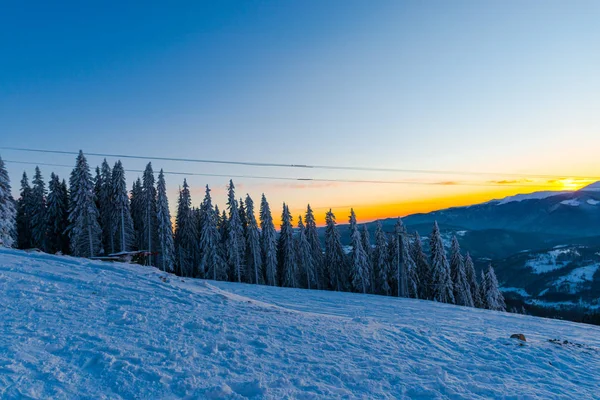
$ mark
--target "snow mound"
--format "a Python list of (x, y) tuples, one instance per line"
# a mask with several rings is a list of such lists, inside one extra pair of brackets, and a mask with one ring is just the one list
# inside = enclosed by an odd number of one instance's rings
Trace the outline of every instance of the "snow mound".
[[(127, 399), (132, 398), (272, 399), (291, 398), (592, 398), (597, 396), (597, 378), (600, 374), (600, 327), (407, 299), (184, 279), (162, 273), (154, 268), (0, 249), (0, 398), (68, 399), (77, 398)], [(550, 343), (549, 339), (567, 340), (585, 347), (563, 347)], [(523, 346), (508, 337), (514, 333), (524, 333), (529, 341)]]
[(560, 204), (561, 204), (574, 207), (578, 207), (580, 204), (579, 200), (571, 199), (569, 200), (565, 200), (560, 202)]
[(594, 206), (600, 204), (600, 201), (598, 201), (593, 199), (589, 199), (588, 198), (587, 203), (590, 205)]

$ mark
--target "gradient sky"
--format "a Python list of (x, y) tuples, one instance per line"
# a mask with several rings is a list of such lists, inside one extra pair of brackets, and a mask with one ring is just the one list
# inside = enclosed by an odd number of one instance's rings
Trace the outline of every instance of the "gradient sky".
[[(5, 2), (0, 13), (0, 145), (62, 150), (303, 164), (349, 165), (450, 171), (499, 172), (497, 176), (308, 170), (245, 167), (153, 161), (156, 170), (225, 174), (248, 174), (296, 177), (415, 181), (410, 185), (290, 182), (255, 179), (235, 179), (239, 195), (251, 194), (256, 200), (265, 191), (276, 214), (285, 200), (296, 216), (309, 201), (321, 216), (327, 207), (334, 207), (340, 222), (346, 220), (349, 206), (364, 220), (479, 202), (520, 192), (578, 187), (592, 180), (563, 179), (575, 176), (600, 177), (600, 1), (306, 1), (144, 2), (137, 6), (120, 2)], [(189, 177), (194, 205), (199, 205), (205, 183), (211, 186), (217, 202), (223, 205), (227, 178)], [(5, 160), (74, 164), (74, 156), (0, 151)], [(32, 175), (34, 166), (7, 163), (16, 193), (23, 168)], [(172, 207), (182, 176), (170, 176), (167, 181)], [(67, 178), (69, 168), (41, 167), (46, 179), (52, 170)], [(143, 160), (123, 160), (127, 169), (143, 169)], [(96, 157), (88, 158), (93, 166), (102, 161)], [(538, 178), (539, 173), (557, 178)]]

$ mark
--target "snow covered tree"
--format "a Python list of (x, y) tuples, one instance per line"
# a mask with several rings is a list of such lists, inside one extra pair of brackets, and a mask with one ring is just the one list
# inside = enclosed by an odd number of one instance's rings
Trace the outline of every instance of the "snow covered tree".
[(31, 217), (33, 212), (32, 195), (32, 191), (28, 181), (27, 172), (23, 172), (22, 178), (20, 182), (21, 184), (20, 196), (17, 202), (17, 215), (16, 219), (17, 227), (17, 240), (19, 249), (27, 249), (32, 247)]
[(244, 237), (246, 236), (246, 230), (248, 225), (246, 213), (246, 207), (242, 198), (240, 198), (238, 203), (239, 205), (239, 213), (241, 224), (243, 229)]
[(68, 195), (64, 181), (61, 183), (58, 176), (52, 172), (49, 184), (49, 192), (47, 198), (47, 210), (46, 215), (48, 230), (48, 245), (47, 252), (54, 253), (60, 252), (64, 254), (68, 253), (69, 249), (68, 235), (66, 233), (68, 226)]
[(316, 282), (316, 273), (315, 264), (311, 247), (306, 234), (306, 230), (301, 214), (298, 218), (298, 233), (296, 237), (296, 257), (298, 264), (299, 275), (301, 276), (306, 288), (311, 289), (315, 288)]
[(261, 254), (260, 237), (260, 233), (254, 210), (254, 204), (252, 199), (249, 194), (247, 194), (245, 204), (246, 218), (247, 225), (245, 231), (246, 253), (246, 264), (248, 269), (247, 274), (251, 283), (259, 284), (263, 283), (262, 259)]
[[(142, 227), (144, 248), (151, 254), (158, 249), (158, 244), (157, 197), (155, 185), (155, 180), (151, 163), (148, 163), (143, 174), (142, 185), (142, 208), (143, 212), (142, 221)], [(146, 260), (148, 265), (155, 265), (155, 257), (149, 255)]]
[(318, 233), (314, 214), (309, 203), (305, 216), (306, 232), (307, 241), (310, 245), (315, 272), (315, 280), (316, 288), (320, 289), (328, 284), (323, 284), (324, 280), (323, 271), (323, 253)]
[(345, 291), (348, 282), (346, 262), (346, 255), (342, 247), (340, 234), (336, 226), (336, 219), (334, 214), (331, 209), (326, 214), (325, 245), (325, 271), (329, 281), (329, 288), (335, 291)]
[(131, 251), (135, 243), (135, 233), (130, 202), (127, 191), (127, 187), (124, 169), (120, 160), (115, 163), (112, 171), (111, 180), (111, 193), (113, 204), (111, 210), (111, 225), (114, 230), (115, 244), (115, 248), (122, 252)]
[(160, 253), (158, 259), (158, 263), (163, 271), (174, 271), (174, 256), (175, 250), (171, 218), (166, 190), (166, 186), (163, 169), (161, 169), (159, 173), (157, 187), (157, 216), (158, 238)]
[(32, 201), (31, 229), (32, 231), (32, 246), (37, 248), (43, 251), (47, 251), (48, 227), (47, 222), (46, 209), (47, 193), (45, 185), (40, 169), (36, 166), (31, 195)]
[(424, 299), (431, 299), (431, 273), (428, 261), (422, 246), (421, 238), (418, 232), (415, 232), (415, 236), (411, 246), (411, 254), (416, 266), (418, 279), (419, 279), (419, 298)]
[(11, 188), (10, 179), (3, 160), (0, 156), (0, 247), (13, 247), (16, 242), (16, 213), (15, 204), (11, 194)]
[(479, 284), (478, 284), (473, 262), (469, 253), (467, 252), (465, 259), (465, 271), (467, 282), (469, 286), (473, 301), (474, 306), (480, 308), (481, 306), (481, 301)]
[(388, 241), (386, 235), (383, 230), (381, 222), (377, 221), (375, 236), (375, 247), (373, 257), (374, 274), (376, 274), (376, 286), (375, 293), (379, 293), (385, 295), (391, 295), (391, 289), (389, 283), (390, 281), (391, 269), (388, 258)]
[(141, 179), (138, 176), (132, 187), (130, 201), (131, 215), (134, 229), (135, 245), (138, 250), (143, 250), (145, 247), (143, 229), (144, 226), (143, 221), (144, 212), (143, 203), (143, 191)]
[(244, 260), (245, 248), (244, 235), (242, 223), (239, 213), (238, 203), (235, 197), (235, 187), (231, 179), (228, 188), (228, 200), (227, 204), (229, 213), (227, 228), (227, 258), (230, 270), (230, 280), (240, 282), (242, 282), (243, 274), (245, 270)]
[(373, 272), (373, 250), (372, 246), (369, 232), (367, 226), (367, 224), (363, 224), (361, 232), (361, 239), (363, 247), (367, 256), (368, 268), (370, 280), (370, 285), (369, 290), (373, 293), (375, 289), (375, 276)]
[(101, 238), (102, 233), (101, 228), (98, 222), (98, 212), (94, 198), (94, 189), (89, 166), (85, 157), (82, 151), (80, 151), (76, 161), (76, 165), (70, 176), (70, 190), (69, 227), (70, 239), (72, 251), (75, 256), (84, 257), (92, 257), (100, 253), (102, 249)]
[(453, 293), (455, 301), (455, 304), (469, 307), (473, 307), (474, 305), (470, 288), (465, 271), (465, 265), (464, 260), (460, 251), (460, 246), (456, 236), (453, 235), (451, 247), (451, 258), (450, 263), (451, 277), (453, 284)]
[(195, 267), (195, 263), (197, 256), (197, 234), (196, 230), (197, 226), (194, 222), (193, 213), (191, 206), (191, 196), (187, 182), (184, 178), (183, 186), (179, 193), (178, 208), (176, 219), (175, 244), (176, 257), (179, 269), (182, 276), (192, 277), (196, 275)]
[(480, 287), (480, 292), (479, 296), (480, 300), (480, 308), (484, 309), (488, 308), (487, 299), (487, 276), (483, 270), (481, 270), (480, 280), (479, 289)]
[(217, 224), (220, 217), (218, 207), (213, 208), (209, 185), (206, 185), (206, 190), (204, 199), (201, 205), (201, 212), (200, 251), (201, 256), (199, 268), (201, 276), (209, 279), (218, 280), (225, 280), (227, 276), (225, 265), (220, 249), (221, 244), (220, 241), (221, 240)]
[(401, 259), (403, 270), (406, 275), (405, 281), (406, 289), (406, 296), (412, 298), (419, 298), (419, 289), (420, 283), (416, 264), (412, 257), (409, 235), (405, 232), (401, 237), (400, 242)]
[(390, 254), (390, 264), (393, 275), (393, 281), (394, 285), (393, 290), (395, 295), (401, 297), (409, 297), (408, 284), (408, 274), (407, 265), (404, 261), (402, 251), (403, 238), (407, 233), (400, 217), (398, 218), (394, 228), (394, 234), (391, 239), (389, 244)]
[(352, 248), (352, 251), (350, 255), (350, 273), (352, 288), (357, 292), (366, 294), (369, 289), (371, 279), (368, 258), (367, 254), (363, 247), (362, 238), (358, 228), (356, 217), (354, 210), (351, 207), (351, 213), (349, 218), (350, 244)]
[(275, 286), (278, 284), (277, 269), (277, 242), (276, 233), (269, 205), (264, 194), (262, 196), (260, 210), (261, 238), (261, 246), (266, 285)]
[(95, 188), (96, 196), (96, 202), (100, 217), (100, 223), (103, 234), (103, 246), (106, 252), (111, 254), (116, 251), (115, 238), (116, 227), (113, 223), (114, 203), (112, 181), (112, 171), (106, 159), (104, 159), (100, 171), (97, 170), (97, 175)]
[(280, 282), (281, 286), (290, 287), (298, 287), (297, 280), (297, 268), (293, 236), (292, 217), (286, 204), (284, 202), (283, 207), (281, 228), (278, 243), (278, 274), (280, 277)]
[(495, 272), (491, 264), (490, 264), (486, 273), (485, 280), (485, 294), (486, 296), (485, 301), (487, 308), (491, 310), (502, 311), (506, 311), (506, 306), (504, 298), (502, 294), (499, 289), (499, 286)]
[(431, 286), (432, 298), (435, 301), (445, 303), (454, 303), (453, 287), (450, 270), (441, 236), (437, 222), (434, 222), (433, 230), (430, 239), (430, 263), (432, 274)]

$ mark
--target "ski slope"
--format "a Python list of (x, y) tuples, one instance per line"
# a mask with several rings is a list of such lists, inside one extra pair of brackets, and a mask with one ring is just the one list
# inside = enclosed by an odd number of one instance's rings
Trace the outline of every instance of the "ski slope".
[[(0, 249), (0, 398), (107, 399), (153, 398), (300, 399), (345, 398), (383, 399), (410, 398), (532, 398), (598, 398), (600, 383), (600, 327), (419, 301), (376, 296), (276, 288), (178, 278), (152, 268)], [(514, 333), (524, 333), (528, 340), (524, 345), (508, 336)], [(548, 339), (559, 339), (562, 344), (552, 343)]]

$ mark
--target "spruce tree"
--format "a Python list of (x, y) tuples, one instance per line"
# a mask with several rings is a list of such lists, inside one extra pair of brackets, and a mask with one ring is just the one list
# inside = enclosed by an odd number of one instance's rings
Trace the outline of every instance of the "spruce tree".
[(349, 218), (350, 244), (352, 248), (352, 251), (350, 255), (350, 268), (351, 282), (353, 290), (360, 293), (366, 293), (369, 289), (371, 280), (369, 268), (368, 257), (366, 252), (363, 247), (362, 237), (359, 231), (355, 213), (353, 209), (351, 209), (351, 213)]
[(451, 278), (450, 269), (446, 256), (446, 254), (437, 222), (434, 222), (434, 227), (430, 239), (430, 249), (431, 253), (430, 258), (430, 262), (432, 273), (431, 287), (432, 293), (432, 299), (435, 301), (445, 303), (454, 303), (453, 286)]
[(31, 195), (32, 199), (31, 232), (32, 230), (32, 246), (37, 248), (43, 251), (47, 251), (48, 229), (46, 211), (47, 192), (43, 178), (40, 169), (36, 166)]
[(70, 185), (69, 230), (72, 251), (75, 256), (84, 257), (92, 257), (100, 253), (102, 249), (101, 238), (102, 233), (98, 220), (98, 212), (94, 198), (94, 188), (88, 163), (82, 151), (80, 151), (76, 161), (76, 165), (70, 176)]
[(227, 273), (225, 269), (225, 264), (220, 249), (220, 236), (217, 225), (220, 217), (218, 211), (218, 207), (213, 208), (209, 185), (206, 185), (205, 197), (201, 205), (202, 212), (201, 213), (200, 249), (201, 256), (199, 266), (200, 274), (208, 279), (217, 280), (223, 280), (227, 278)]
[(485, 309), (490, 307), (488, 307), (487, 298), (487, 277), (486, 273), (482, 270), (481, 269), (480, 278), (480, 282), (479, 286), (480, 290), (480, 308), (481, 308)]
[(298, 287), (297, 280), (297, 268), (294, 245), (293, 238), (293, 234), (292, 217), (286, 204), (284, 202), (283, 207), (281, 228), (278, 243), (278, 274), (281, 278), (280, 283), (281, 286), (294, 288)]
[(127, 191), (127, 186), (124, 169), (120, 160), (115, 163), (112, 171), (111, 180), (111, 188), (113, 204), (112, 209), (111, 224), (115, 232), (115, 247), (121, 252), (126, 252), (132, 250), (136, 242), (134, 226), (130, 204), (130, 200)]
[(491, 264), (490, 264), (487, 271), (485, 279), (485, 287), (486, 301), (487, 308), (491, 310), (502, 311), (506, 311), (506, 306), (504, 298), (502, 294), (499, 289), (499, 286), (495, 272)]
[(416, 264), (412, 257), (409, 235), (405, 232), (401, 237), (400, 241), (401, 251), (401, 259), (404, 273), (406, 274), (405, 283), (406, 281), (406, 296), (412, 298), (419, 298), (419, 291), (420, 283)]
[(267, 285), (274, 286), (278, 285), (277, 266), (277, 242), (276, 233), (269, 205), (264, 194), (262, 195), (260, 210), (261, 240), (261, 246), (265, 277), (265, 281)]
[(481, 301), (479, 284), (478, 284), (473, 262), (469, 253), (467, 252), (465, 259), (465, 271), (467, 282), (469, 286), (473, 301), (475, 307), (481, 308)]
[(263, 283), (263, 279), (262, 262), (260, 240), (260, 233), (254, 210), (254, 204), (249, 194), (247, 194), (246, 199), (245, 206), (247, 226), (245, 231), (246, 253), (247, 276), (249, 277), (249, 282), (256, 284), (260, 284)]
[(402, 256), (402, 250), (403, 238), (407, 233), (400, 217), (398, 218), (394, 227), (394, 234), (390, 241), (390, 264), (393, 275), (393, 292), (396, 296), (403, 297), (408, 297), (408, 279), (407, 277), (408, 273), (407, 266)]
[(369, 288), (370, 292), (374, 293), (375, 287), (375, 277), (373, 269), (373, 250), (372, 246), (369, 232), (367, 226), (367, 224), (363, 224), (361, 232), (361, 239), (364, 250), (367, 256), (368, 270), (368, 274), (370, 278)]
[(329, 288), (335, 291), (344, 291), (347, 285), (348, 279), (346, 271), (346, 255), (343, 250), (340, 234), (336, 226), (336, 219), (334, 214), (331, 209), (326, 214), (325, 245), (325, 269), (328, 280)]
[(116, 252), (115, 237), (116, 227), (113, 223), (114, 207), (114, 196), (112, 184), (112, 171), (106, 159), (104, 159), (100, 171), (100, 179), (96, 183), (96, 192), (98, 209), (100, 217), (100, 223), (103, 233), (103, 246), (106, 252), (111, 254)]
[(238, 203), (239, 205), (239, 214), (243, 232), (245, 238), (248, 224), (246, 213), (246, 206), (242, 198), (240, 198)]
[(149, 254), (146, 261), (148, 265), (155, 265), (155, 258), (152, 254), (157, 251), (158, 247), (157, 195), (155, 185), (155, 180), (151, 163), (148, 163), (143, 174), (142, 185), (142, 226), (144, 249), (148, 251)]
[(317, 229), (314, 213), (309, 203), (305, 216), (306, 232), (307, 240), (310, 246), (314, 265), (315, 282), (317, 290), (323, 287), (328, 285), (324, 283), (323, 264), (323, 252)]
[(473, 307), (474, 305), (470, 288), (465, 271), (465, 265), (464, 260), (460, 251), (460, 246), (456, 236), (453, 235), (451, 247), (451, 258), (450, 263), (451, 277), (453, 284), (453, 293), (455, 300), (455, 304), (469, 307)]
[(422, 246), (421, 238), (418, 232), (415, 232), (415, 236), (411, 246), (411, 254), (416, 266), (418, 279), (419, 279), (419, 299), (431, 299), (431, 273), (428, 261)]
[(132, 188), (130, 201), (131, 215), (134, 229), (135, 247), (139, 250), (143, 250), (145, 247), (143, 229), (144, 228), (143, 219), (144, 212), (143, 205), (143, 191), (141, 179), (138, 177), (134, 182)]
[(180, 190), (178, 202), (178, 209), (176, 218), (175, 247), (177, 262), (181, 275), (188, 277), (194, 277), (196, 274), (195, 260), (197, 259), (197, 227), (194, 221), (193, 212), (191, 206), (191, 196), (187, 182), (184, 178), (183, 186)]
[(32, 247), (31, 217), (33, 212), (32, 191), (28, 181), (27, 172), (23, 172), (22, 178), (20, 182), (21, 184), (20, 196), (17, 202), (17, 214), (16, 218), (17, 230), (17, 240), (19, 249), (27, 249)]
[(10, 179), (3, 160), (0, 156), (0, 247), (5, 247), (12, 248), (16, 243), (16, 213), (15, 204), (11, 194), (11, 188)]
[(296, 257), (298, 265), (299, 274), (303, 282), (305, 282), (305, 287), (309, 289), (314, 289), (316, 285), (316, 273), (315, 262), (313, 256), (313, 252), (307, 237), (306, 230), (301, 214), (298, 218), (298, 233), (296, 237)]
[(231, 179), (228, 188), (228, 200), (227, 204), (229, 213), (227, 228), (227, 258), (230, 270), (230, 280), (240, 282), (242, 282), (244, 270), (245, 270), (244, 261), (245, 246), (243, 228), (239, 212), (238, 204), (235, 195), (235, 187)]
[(161, 169), (159, 173), (157, 187), (157, 216), (158, 238), (160, 254), (159, 253), (158, 264), (163, 271), (174, 271), (174, 255), (175, 251), (171, 217), (168, 202), (165, 179), (163, 170)]
[(381, 222), (377, 221), (375, 236), (375, 246), (373, 258), (374, 272), (376, 275), (376, 286), (375, 293), (386, 295), (386, 296), (391, 294), (391, 289), (389, 284), (391, 272), (388, 257), (388, 241), (386, 235), (383, 231)]
[(46, 215), (48, 230), (48, 247), (47, 252), (54, 253), (60, 252), (64, 254), (68, 253), (69, 249), (68, 236), (66, 233), (68, 226), (68, 194), (65, 189), (66, 184), (63, 185), (56, 174), (52, 173), (49, 185), (49, 191), (47, 199), (47, 211)]

